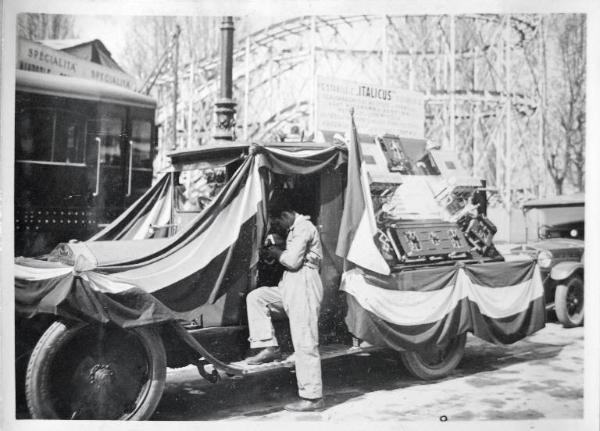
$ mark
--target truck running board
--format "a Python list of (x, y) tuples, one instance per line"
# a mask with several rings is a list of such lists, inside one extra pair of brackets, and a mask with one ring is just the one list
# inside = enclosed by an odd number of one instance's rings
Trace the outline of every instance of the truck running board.
[[(293, 355), (289, 355), (282, 360), (264, 364), (256, 365), (250, 365), (243, 361), (227, 363), (220, 360), (213, 355), (192, 336), (189, 331), (185, 329), (175, 321), (172, 325), (176, 332), (181, 338), (185, 342), (200, 355), (200, 359), (196, 360), (195, 364), (203, 377), (214, 383), (219, 380), (219, 374), (217, 370), (221, 371), (230, 376), (240, 376), (273, 370), (284, 368), (294, 368), (295, 366)], [(382, 347), (361, 345), (331, 344), (319, 347), (321, 360), (326, 360), (341, 356), (365, 354), (383, 349)]]
[[(367, 354), (372, 352), (381, 350), (383, 348), (374, 346), (362, 347), (356, 347), (343, 344), (332, 344), (325, 346), (320, 346), (319, 350), (322, 361), (331, 359), (342, 356), (353, 355)], [(246, 375), (285, 368), (291, 369), (295, 367), (295, 355), (292, 353), (279, 360), (263, 364), (255, 365), (250, 365), (242, 361), (234, 362), (229, 365), (231, 365), (242, 369), (242, 375)]]

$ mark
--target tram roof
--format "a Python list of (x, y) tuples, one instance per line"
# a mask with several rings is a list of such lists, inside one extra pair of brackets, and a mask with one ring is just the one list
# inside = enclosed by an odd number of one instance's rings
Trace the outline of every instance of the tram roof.
[(31, 93), (101, 102), (155, 109), (156, 107), (156, 102), (152, 97), (140, 94), (131, 90), (111, 84), (91, 80), (82, 78), (56, 75), (20, 70), (16, 70), (16, 90)]

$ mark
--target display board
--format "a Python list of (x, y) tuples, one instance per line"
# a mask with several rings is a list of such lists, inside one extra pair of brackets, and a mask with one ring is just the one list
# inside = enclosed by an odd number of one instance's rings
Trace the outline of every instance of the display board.
[(354, 107), (356, 124), (359, 133), (374, 136), (389, 133), (405, 138), (424, 138), (424, 95), (418, 92), (357, 82), (341, 80), (335, 78), (317, 77), (316, 92), (316, 129), (322, 131), (344, 133), (349, 130), (350, 122), (349, 110)]

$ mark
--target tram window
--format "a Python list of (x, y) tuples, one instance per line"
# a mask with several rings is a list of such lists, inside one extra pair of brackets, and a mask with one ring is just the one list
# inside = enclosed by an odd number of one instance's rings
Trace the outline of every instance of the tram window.
[(104, 141), (101, 150), (101, 159), (105, 165), (114, 166), (119, 166), (121, 163), (121, 142), (122, 120), (118, 118), (111, 118), (105, 117), (100, 120), (100, 125), (101, 127), (100, 134), (104, 136)]
[(105, 117), (98, 120), (92, 120), (88, 121), (88, 138), (100, 137), (102, 141), (100, 152), (100, 159), (102, 163), (108, 166), (120, 166), (122, 157), (121, 147), (122, 119), (116, 118)]
[(119, 166), (121, 162), (121, 155), (120, 138), (112, 136), (106, 136), (102, 145), (100, 155), (101, 153), (101, 160), (105, 165), (112, 166)]
[(83, 163), (84, 159), (84, 138), (85, 118), (71, 112), (65, 111), (58, 111), (56, 114), (56, 121), (54, 151), (53, 157), (54, 161), (70, 163)]
[(26, 109), (18, 113), (16, 125), (16, 158), (20, 160), (52, 161), (52, 149), (54, 125), (54, 112), (49, 109)]
[(142, 168), (151, 169), (152, 167), (151, 152), (151, 140), (152, 126), (150, 122), (146, 121), (134, 120), (132, 123), (132, 162), (133, 168)]
[(84, 159), (84, 136), (85, 118), (78, 114), (70, 111), (36, 108), (34, 109), (26, 109), (18, 113), (16, 128), (16, 143), (17, 159), (24, 160), (47, 161), (65, 163), (82, 163)]

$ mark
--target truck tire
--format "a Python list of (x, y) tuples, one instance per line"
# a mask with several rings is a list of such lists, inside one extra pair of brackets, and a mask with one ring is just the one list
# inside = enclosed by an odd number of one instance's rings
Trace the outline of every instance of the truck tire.
[(36, 345), (29, 361), (26, 376), (26, 394), (29, 411), (33, 419), (89, 419), (112, 420), (144, 420), (151, 417), (162, 395), (166, 377), (166, 354), (161, 338), (152, 328), (137, 328), (126, 330), (115, 326), (75, 325), (57, 321), (48, 328)]
[(555, 312), (560, 323), (566, 328), (576, 327), (582, 325), (584, 318), (584, 286), (582, 278), (576, 275), (569, 278), (565, 284), (561, 284), (556, 287), (555, 298)]
[(418, 378), (425, 380), (433, 380), (443, 378), (456, 368), (463, 356), (466, 342), (467, 334), (464, 333), (451, 340), (448, 345), (442, 348), (435, 346), (421, 351), (401, 352), (401, 361), (410, 374)]

